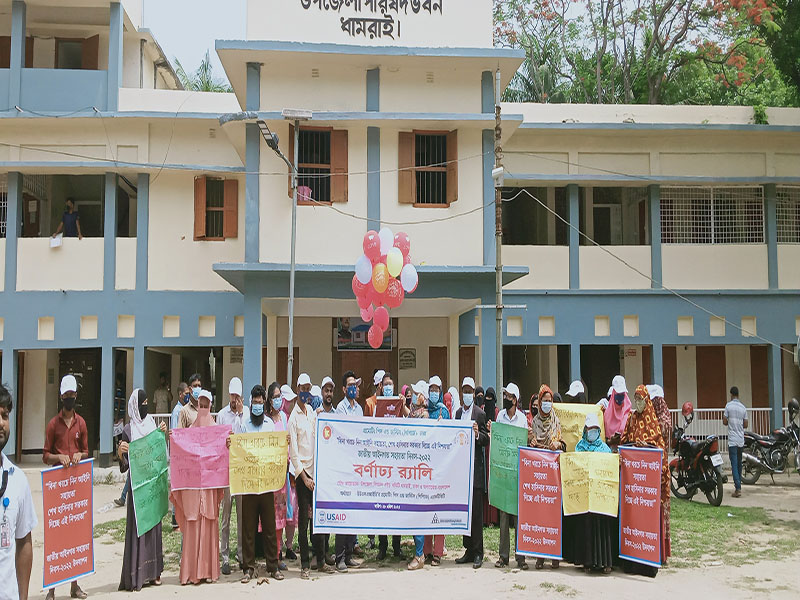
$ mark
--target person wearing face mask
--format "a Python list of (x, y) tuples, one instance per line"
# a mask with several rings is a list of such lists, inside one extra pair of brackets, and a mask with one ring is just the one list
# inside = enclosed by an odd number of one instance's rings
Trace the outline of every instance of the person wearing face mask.
[(311, 400), (310, 405), (315, 412), (322, 404), (322, 395), (321, 386), (313, 385), (310, 390), (311, 396)]
[[(255, 541), (260, 522), (267, 571), (275, 580), (283, 580), (284, 576), (279, 568), (278, 555), (278, 538), (276, 532), (276, 493), (269, 492), (261, 494), (244, 494), (239, 497), (242, 514), (242, 527), (241, 534), (243, 559), (242, 564), (243, 576), (240, 583), (247, 583), (257, 576), (257, 565), (255, 555)], [(259, 433), (276, 431), (275, 422), (270, 416), (272, 410), (272, 401), (267, 399), (268, 393), (261, 385), (255, 385), (250, 392), (250, 410), (248, 419), (234, 425), (233, 433)], [(277, 390), (277, 383), (273, 383), (270, 387), (274, 394)], [(226, 444), (230, 447), (230, 436)]]
[(451, 405), (448, 409), (450, 413), (452, 418), (457, 410), (461, 407), (461, 403), (457, 389), (452, 386), (447, 390), (451, 397)]
[(489, 421), (495, 421), (498, 411), (496, 394), (493, 387), (489, 387), (486, 389), (483, 409)]
[[(421, 380), (411, 386), (413, 399), (409, 412), (408, 418), (417, 419), (425, 419), (429, 418), (428, 407), (428, 384), (423, 380)], [(407, 564), (407, 570), (411, 571), (416, 570), (423, 569), (426, 561), (425, 554), (432, 551), (430, 547), (426, 549), (426, 545), (431, 543), (426, 541), (430, 536), (414, 535), (415, 551), (415, 557)], [(440, 562), (442, 554), (438, 554), (438, 561)]]
[[(298, 507), (296, 489), (295, 473), (292, 464), (289, 465), (290, 485), (290, 489), (287, 498), (287, 502), (291, 504), (293, 517), (287, 520), (285, 531), (285, 541), (282, 542), (283, 554), (288, 560), (296, 560), (298, 557), (293, 548), (293, 543), (298, 522), (297, 517)], [(285, 384), (280, 387), (281, 411), (286, 418), (287, 422), (296, 402), (297, 396), (288, 384)], [(277, 400), (273, 400), (277, 405)]]
[[(10, 461), (3, 451), (0, 455), (0, 498), (8, 502), (3, 512), (3, 529), (4, 543), (0, 545), (0, 598), (11, 600), (27, 600), (33, 559), (32, 532), (37, 525), (37, 519), (29, 483), (25, 473)], [(0, 383), (0, 452), (4, 449), (9, 440), (11, 416), (13, 405), (11, 394), (7, 388)]]
[(333, 403), (333, 399), (335, 390), (335, 386), (333, 380), (327, 375), (322, 381), (321, 387), (322, 401), (321, 405), (316, 410), (316, 414), (331, 413), (335, 412), (335, 407)]
[[(606, 574), (611, 572), (613, 562), (618, 554), (617, 550), (618, 518), (594, 513), (587, 513), (578, 515), (564, 517), (563, 522), (564, 536), (563, 555), (565, 560), (579, 566), (583, 566), (586, 572), (600, 571)], [(611, 453), (611, 449), (602, 439), (600, 423), (596, 414), (587, 414), (582, 436), (575, 448), (575, 452), (588, 452)]]
[[(527, 418), (519, 408), (520, 391), (516, 383), (509, 383), (503, 389), (503, 409), (498, 413), (497, 422), (528, 430)], [(509, 529), (512, 527), (516, 528), (516, 516), (499, 510), (500, 537), (499, 542), (499, 560), (494, 564), (498, 569), (509, 565), (510, 554), (510, 540)], [(516, 554), (515, 558), (519, 569), (529, 570), (524, 555)], [(491, 423), (489, 423), (489, 431), (491, 431)]]
[[(666, 442), (663, 437), (657, 415), (652, 403), (646, 386), (641, 385), (636, 388), (634, 395), (634, 410), (630, 412), (621, 440), (621, 444), (632, 444), (638, 447), (645, 447), (660, 448), (662, 452), (661, 491), (661, 557), (662, 565), (666, 565), (667, 560), (671, 553), (671, 545), (668, 532), (669, 514), (670, 476), (668, 465), (668, 456)], [(643, 570), (638, 566), (624, 562), (626, 570), (653, 576), (653, 566)]]
[(56, 231), (51, 237), (55, 238), (58, 234), (63, 232), (63, 237), (77, 237), (83, 240), (80, 224), (80, 219), (78, 211), (75, 206), (75, 202), (73, 198), (67, 198), (65, 202), (65, 210), (62, 216), (62, 220)]
[[(290, 514), (289, 507), (294, 508), (290, 498), (291, 486), (287, 475), (286, 483), (282, 489), (274, 493), (275, 528), (278, 557), (278, 568), (282, 571), (289, 569), (283, 561), (282, 542), (284, 530), (290, 522), (296, 527), (297, 521), (296, 513), (293, 509)], [(279, 384), (272, 381), (266, 392), (266, 403), (261, 411), (262, 415), (266, 413), (265, 419), (271, 420), (273, 427), (275, 431), (288, 431), (288, 419), (282, 410), (283, 402)], [(287, 449), (287, 471), (289, 465)], [(294, 526), (291, 533), (293, 538)]]
[[(545, 384), (541, 385), (538, 395), (538, 411), (532, 420), (528, 442), (530, 447), (562, 452), (566, 447), (563, 441), (560, 422), (553, 408), (553, 391)], [(537, 558), (536, 568), (541, 569), (544, 565), (544, 558)], [(551, 567), (556, 570), (559, 566), (559, 560), (553, 560)]]
[[(78, 389), (76, 378), (71, 374), (67, 374), (61, 379), (60, 390), (62, 408), (57, 415), (52, 418), (47, 425), (43, 453), (43, 462), (48, 465), (68, 467), (77, 464), (88, 457), (88, 431), (85, 421), (75, 410)], [(79, 586), (76, 580), (71, 583), (71, 597), (84, 599), (88, 596)], [(55, 589), (51, 588), (47, 595), (47, 600), (53, 600), (55, 596)]]
[[(394, 397), (394, 383), (390, 373), (382, 371), (378, 371), (375, 375), (381, 374), (380, 382), (376, 385), (376, 395), (383, 397)], [(378, 535), (378, 549), (377, 560), (383, 560), (386, 558), (388, 549), (388, 536), (384, 535)], [(393, 534), (392, 539), (393, 554), (395, 558), (401, 557), (401, 537)], [(372, 400), (376, 403), (373, 406), (373, 415), (377, 405), (377, 396)], [(369, 405), (369, 398), (367, 402)]]
[[(230, 489), (225, 487), (222, 509), (222, 522), (220, 532), (220, 552), (222, 559), (221, 573), (228, 576), (231, 572), (229, 560), (230, 526), (231, 513), (233, 502), (237, 502), (237, 529), (238, 533), (237, 548), (237, 558), (239, 565), (243, 563), (241, 538), (242, 526), (241, 515), (242, 511), (240, 504), (230, 493)], [(229, 383), (229, 404), (219, 411), (217, 418), (217, 424), (230, 425), (234, 432), (241, 430), (245, 421), (249, 418), (249, 408), (243, 404), (242, 393), (242, 381), (237, 377), (233, 377)]]
[(428, 402), (429, 418), (433, 419), (444, 420), (450, 419), (450, 414), (445, 405), (442, 393), (442, 383), (439, 376), (435, 375), (429, 379), (428, 386)]
[[(141, 536), (137, 535), (136, 518), (132, 499), (127, 504), (126, 528), (123, 560), (119, 591), (140, 591), (145, 584), (161, 586), (161, 575), (163, 571), (162, 529), (161, 522)], [(129, 470), (129, 443), (144, 437), (158, 429), (165, 434), (167, 430), (164, 421), (157, 427), (153, 418), (149, 413), (149, 403), (144, 390), (134, 389), (128, 401), (128, 409), (129, 423), (125, 426), (117, 453), (120, 463), (120, 471), (124, 473)]]
[(170, 429), (174, 429), (179, 428), (179, 418), (180, 412), (184, 405), (188, 403), (191, 396), (190, 390), (188, 384), (184, 382), (180, 382), (177, 389), (177, 399), (176, 404), (172, 410), (170, 420)]
[(190, 391), (189, 401), (180, 409), (178, 428), (186, 428), (191, 427), (198, 416), (198, 408), (199, 396), (202, 389), (201, 376), (197, 372), (189, 378)]
[(464, 555), (454, 561), (458, 564), (472, 563), (475, 570), (482, 566), (484, 554), (483, 535), (484, 509), (484, 491), (486, 487), (487, 476), (485, 465), (486, 448), (489, 441), (487, 426), (487, 417), (484, 411), (474, 404), (475, 384), (473, 377), (464, 377), (461, 386), (463, 405), (455, 414), (455, 419), (459, 420), (472, 421), (473, 431), (475, 437), (473, 477), (473, 493), (471, 501), (472, 518), (471, 523), (471, 536), (463, 536)]
[(568, 398), (567, 402), (573, 403), (586, 404), (585, 389), (583, 384), (581, 380), (576, 380), (571, 383), (566, 395)]
[(603, 408), (604, 418), (605, 432), (608, 445), (614, 450), (619, 445), (622, 432), (624, 431), (631, 411), (631, 405), (625, 380), (623, 376), (617, 375), (612, 380), (612, 385), (609, 391), (609, 398), (598, 403)]
[[(405, 404), (406, 408), (410, 410), (413, 400), (414, 394), (411, 386), (407, 385), (403, 385), (401, 390), (401, 394), (405, 400)], [(408, 416), (407, 414), (403, 416)]]

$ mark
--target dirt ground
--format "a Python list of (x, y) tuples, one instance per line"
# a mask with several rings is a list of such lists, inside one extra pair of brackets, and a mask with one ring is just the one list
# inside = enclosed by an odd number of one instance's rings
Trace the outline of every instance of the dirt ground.
[[(285, 580), (258, 587), (254, 584), (241, 585), (238, 572), (220, 579), (217, 583), (180, 587), (176, 571), (164, 573), (162, 587), (145, 589), (140, 593), (155, 600), (169, 598), (216, 599), (223, 593), (227, 600), (258, 594), (278, 593), (287, 598), (343, 598), (362, 597), (363, 593), (382, 600), (425, 598), (524, 598), (533, 594), (540, 598), (607, 598), (635, 600), (684, 597), (742, 599), (768, 594), (771, 599), (797, 598), (799, 543), (797, 551), (779, 561), (766, 561), (734, 568), (717, 564), (699, 564), (693, 568), (664, 568), (655, 579), (626, 575), (617, 571), (609, 575), (588, 575), (568, 564), (555, 571), (550, 569), (521, 571), (494, 568), (496, 549), (487, 548), (487, 559), (480, 571), (455, 564), (452, 552), (437, 569), (427, 565), (423, 571), (407, 572), (398, 563), (378, 568), (364, 568), (344, 574), (314, 576), (311, 581), (299, 580), (299, 562), (290, 563)], [(723, 506), (763, 506), (775, 519), (800, 521), (800, 478), (796, 473), (791, 477), (779, 476), (774, 486), (768, 477), (760, 480), (756, 486), (745, 487), (742, 499), (731, 498), (732, 485), (726, 485)], [(79, 581), (82, 587), (92, 597), (127, 597), (128, 593), (117, 591), (123, 552), (122, 544), (108, 545), (95, 540), (96, 573)], [(34, 561), (30, 589), (30, 598), (44, 598), (41, 583), (43, 553), (42, 549), (41, 480), (38, 469), (26, 467), (39, 522), (34, 532)], [(126, 509), (116, 507), (112, 500), (121, 493), (122, 483), (95, 486), (94, 511), (95, 524), (124, 518)], [(57, 588), (57, 597), (69, 598), (69, 585)]]

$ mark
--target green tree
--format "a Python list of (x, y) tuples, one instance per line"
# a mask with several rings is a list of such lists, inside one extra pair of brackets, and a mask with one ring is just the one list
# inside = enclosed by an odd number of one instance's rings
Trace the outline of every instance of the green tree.
[(768, 23), (761, 25), (760, 30), (770, 50), (776, 66), (782, 74), (794, 87), (796, 93), (800, 95), (800, 0), (773, 0), (774, 5), (772, 26)]
[(176, 69), (176, 73), (179, 79), (186, 90), (194, 91), (213, 92), (233, 92), (231, 86), (224, 80), (214, 76), (212, 66), (210, 62), (210, 52), (207, 51), (197, 70), (192, 73), (187, 73), (178, 59), (175, 59)]

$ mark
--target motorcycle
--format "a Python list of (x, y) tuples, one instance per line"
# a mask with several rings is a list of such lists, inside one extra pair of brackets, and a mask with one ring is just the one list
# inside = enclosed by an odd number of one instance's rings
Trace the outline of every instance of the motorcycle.
[(769, 436), (764, 436), (748, 431), (744, 432), (745, 443), (742, 455), (742, 482), (749, 485), (755, 484), (763, 472), (769, 473), (774, 482), (774, 474), (785, 472), (788, 466), (790, 454), (794, 454), (795, 467), (800, 474), (800, 429), (793, 418), (789, 426), (775, 430)]
[(685, 430), (693, 420), (693, 405), (687, 401), (682, 408), (684, 427), (676, 426), (672, 433), (671, 446), (675, 457), (670, 462), (670, 489), (677, 498), (691, 500), (698, 491), (703, 491), (711, 505), (720, 507), (723, 497), (723, 487), (724, 477), (721, 470), (723, 460), (719, 452), (719, 441), (717, 435), (711, 435), (701, 440), (695, 440), (685, 434)]

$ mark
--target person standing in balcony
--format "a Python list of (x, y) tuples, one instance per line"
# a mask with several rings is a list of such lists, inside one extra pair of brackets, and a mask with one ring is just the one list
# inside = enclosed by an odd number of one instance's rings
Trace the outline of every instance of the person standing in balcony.
[(723, 415), (722, 423), (728, 427), (728, 440), (729, 456), (735, 488), (732, 496), (737, 498), (741, 496), (742, 455), (744, 444), (744, 430), (749, 426), (746, 409), (739, 399), (739, 391), (737, 386), (732, 386), (730, 390), (731, 399), (726, 405)]
[(55, 238), (58, 234), (63, 232), (63, 237), (76, 237), (79, 239), (84, 239), (81, 231), (79, 214), (75, 206), (74, 198), (67, 198), (65, 204), (65, 210), (62, 216), (62, 220), (52, 237)]

